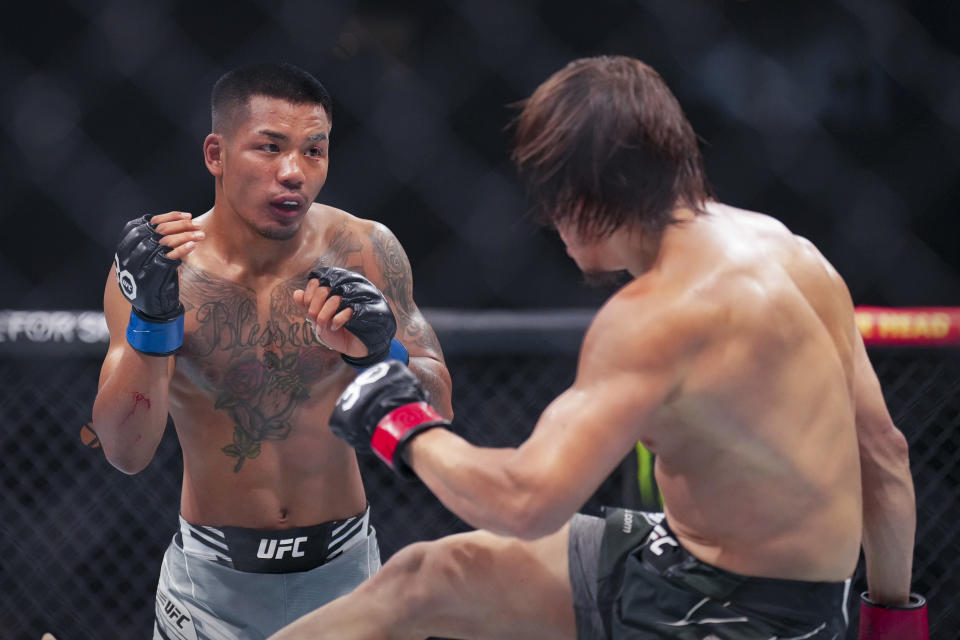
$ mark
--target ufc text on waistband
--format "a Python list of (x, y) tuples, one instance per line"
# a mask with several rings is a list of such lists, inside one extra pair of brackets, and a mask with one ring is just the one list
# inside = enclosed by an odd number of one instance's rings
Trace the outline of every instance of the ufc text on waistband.
[(311, 570), (335, 558), (350, 548), (366, 539), (369, 529), (369, 508), (363, 513), (345, 520), (333, 521), (311, 526), (276, 530), (265, 530), (234, 527), (216, 527), (191, 524), (180, 518), (180, 533), (176, 540), (187, 554), (198, 556), (239, 571), (258, 573), (287, 573)]

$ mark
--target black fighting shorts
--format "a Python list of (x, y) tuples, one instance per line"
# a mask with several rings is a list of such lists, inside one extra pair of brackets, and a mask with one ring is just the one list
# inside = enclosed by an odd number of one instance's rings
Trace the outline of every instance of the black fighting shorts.
[(844, 638), (847, 623), (846, 602), (850, 581), (833, 583), (786, 580), (742, 576), (702, 562), (682, 548), (668, 527), (663, 514), (609, 508), (606, 519), (576, 515), (570, 525), (570, 571), (579, 639), (638, 639), (671, 638), (697, 640), (768, 640), (773, 637), (783, 640)]

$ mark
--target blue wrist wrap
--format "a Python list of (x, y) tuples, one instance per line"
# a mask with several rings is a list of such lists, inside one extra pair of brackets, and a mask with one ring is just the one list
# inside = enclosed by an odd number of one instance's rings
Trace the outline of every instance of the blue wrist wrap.
[[(390, 350), (383, 360), (398, 360), (406, 365), (409, 364), (409, 355), (407, 350), (401, 342), (394, 337), (391, 341)], [(372, 363), (365, 366), (357, 366), (351, 365), (355, 370), (359, 372), (363, 371), (377, 363)]]
[(407, 350), (402, 343), (395, 338), (393, 338), (391, 342), (391, 347), (387, 359), (399, 360), (405, 364), (409, 364), (409, 355)]
[(126, 335), (130, 345), (136, 350), (147, 355), (160, 356), (172, 355), (182, 345), (184, 329), (184, 315), (180, 314), (176, 318), (166, 321), (150, 321), (138, 316), (132, 309)]

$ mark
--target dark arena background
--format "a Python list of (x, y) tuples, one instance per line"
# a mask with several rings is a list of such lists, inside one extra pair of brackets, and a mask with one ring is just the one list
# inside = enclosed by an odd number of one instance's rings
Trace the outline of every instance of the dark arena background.
[[(413, 266), (416, 300), (436, 327), (453, 377), (457, 430), (478, 443), (502, 446), (522, 442), (546, 404), (572, 381), (582, 330), (610, 291), (587, 288), (555, 235), (536, 227), (508, 157), (510, 106), (575, 57), (608, 53), (636, 56), (653, 65), (673, 89), (702, 140), (708, 175), (721, 201), (771, 214), (814, 242), (847, 280), (892, 414), (909, 441), (919, 507), (913, 589), (928, 596), (932, 638), (960, 639), (960, 313), (960, 3), (881, 0), (500, 2), (492, 0), (377, 1), (243, 0), (224, 2), (78, 0), (23, 4), (0, 19), (0, 453), (0, 638), (37, 640), (47, 630), (64, 640), (149, 637), (159, 560), (176, 524), (182, 458), (171, 428), (147, 471), (126, 477), (80, 441), (81, 427), (89, 421), (104, 348), (103, 287), (123, 221), (150, 212), (208, 210), (214, 189), (199, 149), (209, 126), (209, 87), (226, 69), (256, 61), (288, 61), (315, 73), (334, 98), (330, 175), (319, 200), (389, 225), (404, 246)], [(376, 460), (361, 458), (384, 558), (404, 545), (468, 528), (417, 484), (400, 485)], [(609, 503), (642, 503), (632, 455), (582, 509), (590, 513)], [(852, 594), (865, 589), (860, 569)]]

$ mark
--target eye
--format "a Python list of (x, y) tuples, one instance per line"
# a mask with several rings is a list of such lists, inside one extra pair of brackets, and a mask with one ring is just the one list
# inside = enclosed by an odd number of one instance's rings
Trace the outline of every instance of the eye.
[(268, 152), (275, 153), (280, 151), (279, 145), (275, 143), (265, 143), (267, 144), (260, 145), (259, 149), (263, 150)]
[(310, 157), (318, 158), (326, 156), (325, 150), (319, 147), (313, 147), (308, 150), (306, 154)]

